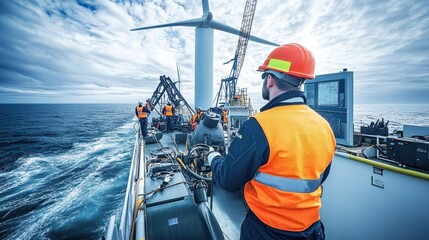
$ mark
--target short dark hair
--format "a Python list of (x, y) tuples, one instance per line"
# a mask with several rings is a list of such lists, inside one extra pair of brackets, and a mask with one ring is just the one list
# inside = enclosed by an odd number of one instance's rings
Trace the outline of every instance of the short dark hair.
[(274, 77), (274, 81), (277, 87), (281, 90), (286, 91), (299, 90), (300, 86), (295, 86), (285, 81), (278, 78), (274, 75), (273, 74), (269, 74), (273, 79)]

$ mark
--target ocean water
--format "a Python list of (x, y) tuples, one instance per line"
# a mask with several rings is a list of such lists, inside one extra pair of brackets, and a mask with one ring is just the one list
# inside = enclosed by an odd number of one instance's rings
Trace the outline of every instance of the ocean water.
[(360, 126), (364, 125), (368, 125), (373, 122), (384, 119), (384, 122), (389, 121), (388, 126), (390, 133), (396, 130), (402, 130), (404, 124), (411, 125), (422, 125), (429, 126), (429, 104), (356, 104), (354, 107), (354, 127), (355, 131), (360, 131)]
[(119, 105), (67, 104), (61, 105), (43, 104), (20, 105), (0, 105), (0, 239), (100, 239), (104, 234), (109, 217), (113, 214), (118, 214), (123, 201), (134, 142), (134, 105)]
[[(105, 233), (109, 219), (113, 214), (120, 215), (127, 183), (135, 132), (134, 106), (121, 104), (113, 105), (101, 104), (19, 104), (15, 105), (3, 104), (0, 108), (1, 115), (0, 122), (0, 239), (100, 239)], [(402, 124), (429, 125), (429, 105), (355, 105), (354, 114), (355, 130), (362, 125), (383, 118), (390, 121), (390, 132), (396, 129), (402, 129)]]

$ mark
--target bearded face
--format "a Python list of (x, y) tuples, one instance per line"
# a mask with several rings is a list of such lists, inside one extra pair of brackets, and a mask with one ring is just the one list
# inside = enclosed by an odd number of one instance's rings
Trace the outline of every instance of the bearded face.
[(268, 76), (266, 77), (265, 77), (262, 88), (262, 98), (265, 100), (269, 100), (269, 92), (267, 86), (267, 80)]

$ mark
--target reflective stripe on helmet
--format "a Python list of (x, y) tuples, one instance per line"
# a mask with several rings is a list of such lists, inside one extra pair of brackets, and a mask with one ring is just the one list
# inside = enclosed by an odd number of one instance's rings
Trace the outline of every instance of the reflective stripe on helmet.
[(282, 191), (292, 192), (305, 193), (310, 193), (315, 191), (320, 186), (325, 172), (322, 173), (319, 179), (311, 180), (301, 179), (287, 178), (273, 175), (264, 173), (257, 171), (255, 175), (254, 179), (259, 182), (266, 185)]
[(267, 67), (280, 70), (285, 72), (289, 72), (291, 66), (291, 62), (289, 61), (282, 60), (276, 59), (270, 59)]

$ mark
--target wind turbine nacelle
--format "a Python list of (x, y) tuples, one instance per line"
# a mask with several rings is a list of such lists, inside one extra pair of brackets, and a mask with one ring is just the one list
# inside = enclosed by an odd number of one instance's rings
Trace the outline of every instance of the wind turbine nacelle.
[(207, 13), (203, 15), (204, 21), (208, 21), (208, 22), (212, 21), (213, 17), (213, 14), (211, 12), (207, 12)]

